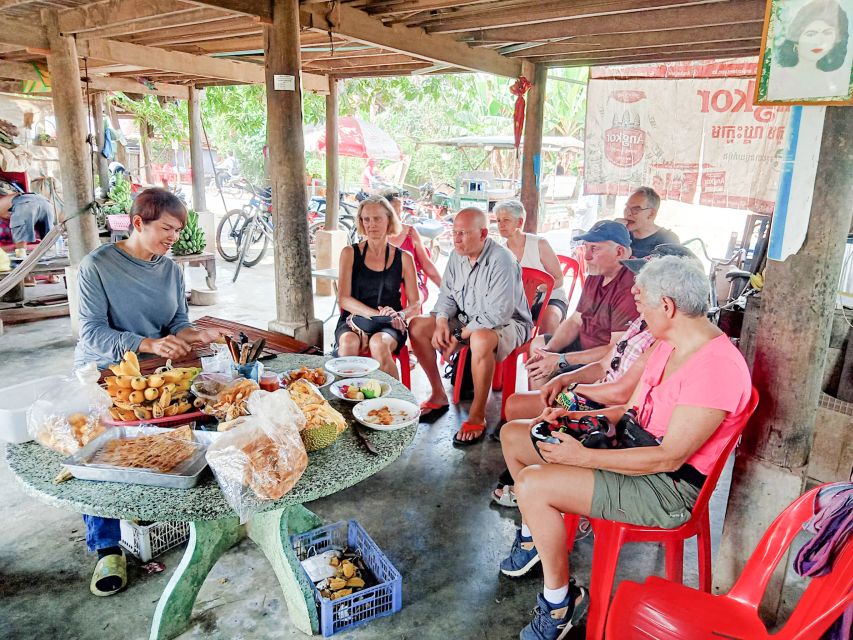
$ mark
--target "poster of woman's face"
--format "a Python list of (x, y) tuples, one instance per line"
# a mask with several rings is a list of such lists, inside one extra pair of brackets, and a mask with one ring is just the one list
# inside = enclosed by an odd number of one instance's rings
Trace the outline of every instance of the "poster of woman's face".
[(758, 90), (756, 94), (756, 104), (853, 104), (853, 79), (850, 74), (853, 63), (853, 43), (851, 39), (851, 20), (853, 16), (853, 0), (768, 0), (764, 29), (761, 59), (758, 70)]

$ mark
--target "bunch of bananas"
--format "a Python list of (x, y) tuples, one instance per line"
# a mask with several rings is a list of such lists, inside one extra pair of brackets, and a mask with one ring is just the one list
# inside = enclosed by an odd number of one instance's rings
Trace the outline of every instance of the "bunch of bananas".
[(190, 387), (200, 369), (195, 367), (171, 368), (170, 364), (147, 376), (141, 374), (136, 354), (127, 351), (122, 362), (109, 368), (116, 375), (105, 378), (106, 389), (114, 402), (109, 412), (116, 421), (131, 421), (174, 416), (190, 411), (193, 405), (188, 399)]
[(206, 241), (204, 232), (198, 222), (198, 215), (194, 210), (189, 210), (186, 224), (181, 231), (178, 239), (172, 247), (172, 253), (177, 256), (201, 253), (204, 249), (206, 245)]

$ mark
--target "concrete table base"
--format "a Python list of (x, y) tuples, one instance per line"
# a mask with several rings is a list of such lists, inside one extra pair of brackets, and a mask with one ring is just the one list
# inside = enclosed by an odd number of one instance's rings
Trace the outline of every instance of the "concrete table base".
[(255, 514), (243, 527), (235, 516), (211, 521), (195, 521), (190, 523), (190, 538), (182, 560), (169, 581), (157, 605), (151, 627), (150, 640), (171, 640), (189, 628), (194, 603), (205, 579), (221, 556), (245, 537), (252, 539), (260, 548), (271, 564), (280, 583), (291, 620), (295, 627), (307, 635), (318, 634), (319, 624), (312, 584), (308, 581), (290, 544), (290, 535), (302, 533), (321, 526), (323, 522), (314, 514), (299, 504), (284, 508)]

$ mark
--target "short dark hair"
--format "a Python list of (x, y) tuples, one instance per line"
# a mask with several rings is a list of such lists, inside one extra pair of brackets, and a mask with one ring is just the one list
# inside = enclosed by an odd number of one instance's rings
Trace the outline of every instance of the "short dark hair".
[(188, 213), (186, 207), (177, 196), (165, 189), (155, 187), (146, 189), (137, 195), (132, 204), (130, 211), (130, 218), (139, 215), (145, 224), (158, 220), (164, 214), (169, 214), (179, 219), (182, 225), (186, 224)]
[(816, 20), (820, 20), (835, 27), (837, 32), (837, 40), (834, 46), (822, 57), (816, 63), (817, 68), (826, 72), (837, 70), (842, 66), (847, 54), (847, 44), (849, 36), (849, 23), (847, 14), (835, 0), (814, 0), (801, 8), (791, 22), (785, 34), (785, 39), (778, 49), (775, 55), (776, 62), (782, 67), (793, 67), (799, 63), (798, 42), (807, 26)]

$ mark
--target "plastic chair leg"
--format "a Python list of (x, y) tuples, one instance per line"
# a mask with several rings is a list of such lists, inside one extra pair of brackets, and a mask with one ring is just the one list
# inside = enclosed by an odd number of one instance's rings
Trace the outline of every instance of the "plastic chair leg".
[(571, 554), (576, 539), (578, 526), (579, 526), (580, 516), (573, 514), (564, 514), (563, 516), (567, 539), (566, 545), (568, 554)]
[(592, 570), (590, 584), (590, 606), (588, 614), (586, 640), (603, 640), (608, 609), (615, 579), (615, 574), (623, 541), (622, 530), (612, 526), (605, 521), (593, 521), (594, 540)]
[(684, 541), (682, 539), (664, 541), (665, 555), (665, 570), (666, 578), (671, 581), (676, 583), (683, 584), (683, 553)]
[(496, 362), (495, 368), (492, 381), (492, 391), (501, 391), (503, 384), (503, 377), (504, 362)]
[(712, 586), (712, 564), (711, 543), (709, 514), (706, 510), (699, 524), (699, 529), (697, 533), (697, 545), (699, 572), (699, 589), (711, 594)]
[(515, 393), (517, 378), (517, 358), (511, 355), (502, 363), (502, 384), (501, 407), (500, 420), (506, 421), (505, 407), (509, 396)]
[(453, 404), (458, 404), (461, 399), (462, 382), (464, 375), (464, 371), (469, 351), (468, 347), (464, 347), (458, 352), (457, 361), (456, 377), (453, 392)]
[(405, 344), (395, 358), (399, 366), (401, 382), (409, 389), (411, 390), (411, 377), (410, 358), (408, 348)]

